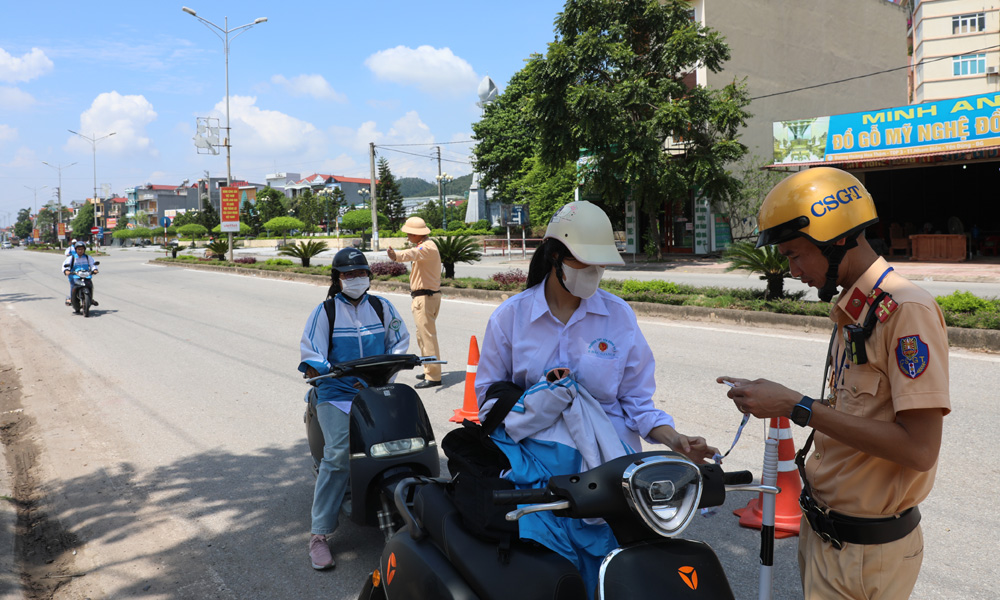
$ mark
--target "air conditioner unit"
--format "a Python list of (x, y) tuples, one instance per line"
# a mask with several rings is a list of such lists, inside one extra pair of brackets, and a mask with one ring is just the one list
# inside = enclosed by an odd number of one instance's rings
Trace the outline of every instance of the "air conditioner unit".
[(998, 73), (998, 67), (996, 66), (987, 66), (986, 69), (986, 74), (989, 75), (997, 75)]

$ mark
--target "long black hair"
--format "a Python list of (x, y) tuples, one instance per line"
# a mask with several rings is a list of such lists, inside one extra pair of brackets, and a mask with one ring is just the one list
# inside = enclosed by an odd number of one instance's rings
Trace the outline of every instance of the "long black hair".
[(332, 298), (342, 291), (342, 285), (340, 277), (340, 272), (335, 268), (331, 267), (331, 283), (327, 293), (327, 298)]
[(564, 259), (573, 256), (563, 243), (554, 238), (548, 238), (535, 250), (530, 263), (526, 283), (526, 288), (530, 288), (544, 281), (546, 276), (555, 268), (561, 284), (562, 274), (562, 264)]

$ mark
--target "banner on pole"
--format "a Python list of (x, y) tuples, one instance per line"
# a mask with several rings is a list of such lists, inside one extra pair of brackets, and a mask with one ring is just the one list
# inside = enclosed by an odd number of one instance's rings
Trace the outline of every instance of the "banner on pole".
[(220, 212), (221, 228), (221, 232), (239, 232), (240, 187), (221, 187), (221, 207)]

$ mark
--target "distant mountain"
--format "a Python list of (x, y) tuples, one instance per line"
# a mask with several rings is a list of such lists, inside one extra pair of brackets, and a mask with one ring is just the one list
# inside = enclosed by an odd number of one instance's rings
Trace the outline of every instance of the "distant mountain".
[[(430, 182), (426, 181), (420, 178), (411, 177), (403, 178), (397, 179), (401, 192), (404, 197), (413, 197), (438, 196), (437, 180)], [(468, 174), (457, 178), (446, 184), (444, 192), (450, 195), (466, 195), (472, 182), (472, 174)]]

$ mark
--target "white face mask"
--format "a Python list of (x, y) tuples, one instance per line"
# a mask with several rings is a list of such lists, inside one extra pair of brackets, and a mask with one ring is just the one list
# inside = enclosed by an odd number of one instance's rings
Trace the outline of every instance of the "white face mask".
[(367, 291), (370, 286), (370, 278), (366, 276), (364, 277), (357, 277), (345, 280), (341, 280), (342, 292), (348, 297), (352, 299), (358, 299)]
[(588, 298), (594, 295), (599, 287), (605, 268), (593, 265), (578, 269), (573, 268), (564, 264), (562, 269), (565, 277), (564, 284), (567, 290), (573, 295), (582, 299)]

